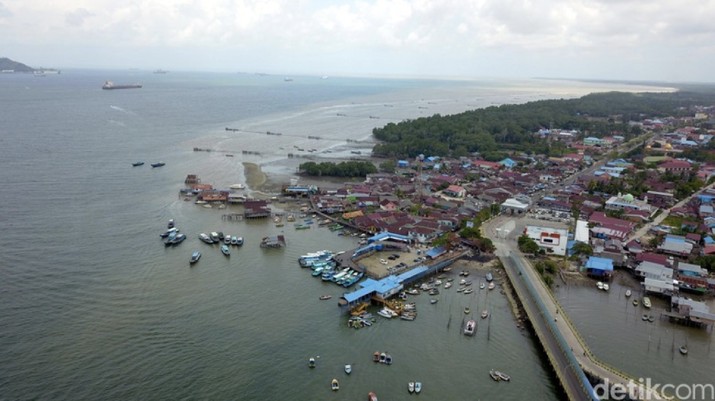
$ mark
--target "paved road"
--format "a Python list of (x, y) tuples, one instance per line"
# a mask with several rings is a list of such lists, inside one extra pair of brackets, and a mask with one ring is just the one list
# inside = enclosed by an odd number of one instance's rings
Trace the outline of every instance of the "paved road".
[[(524, 221), (505, 216), (501, 216), (484, 223), (483, 228), (484, 235), (491, 238), (496, 248), (496, 255), (500, 258), (541, 342), (545, 349), (570, 400), (592, 400), (591, 394), (584, 388), (580, 374), (586, 371), (591, 375), (613, 383), (627, 384), (629, 380), (635, 380), (624, 373), (599, 361), (591, 352), (587, 345), (535, 270), (517, 249), (516, 239), (523, 230)], [(648, 399), (657, 400), (662, 398), (655, 394)]]

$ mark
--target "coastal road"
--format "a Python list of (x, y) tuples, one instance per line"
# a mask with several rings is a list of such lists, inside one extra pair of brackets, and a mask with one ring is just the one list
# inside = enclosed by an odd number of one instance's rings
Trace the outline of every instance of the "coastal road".
[[(484, 223), (482, 227), (484, 235), (492, 240), (496, 249), (496, 254), (500, 259), (548, 356), (570, 400), (593, 400), (593, 394), (589, 393), (589, 389), (584, 387), (583, 376), (584, 371), (590, 375), (605, 380), (611, 384), (618, 383), (626, 386), (631, 379), (637, 383), (635, 379), (600, 361), (594, 356), (559, 304), (538, 274), (518, 250), (516, 238), (523, 232), (524, 221), (507, 216), (501, 216)], [(639, 397), (644, 400), (656, 400), (665, 399), (658, 394), (652, 393), (647, 397)]]

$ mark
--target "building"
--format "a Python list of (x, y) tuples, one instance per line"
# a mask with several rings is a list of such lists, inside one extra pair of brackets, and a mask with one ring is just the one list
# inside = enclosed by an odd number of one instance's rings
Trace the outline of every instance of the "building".
[(529, 204), (518, 200), (513, 198), (507, 198), (501, 205), (501, 212), (504, 213), (514, 215), (521, 215), (526, 213), (529, 208)]
[(608, 280), (612, 274), (614, 269), (613, 265), (613, 261), (611, 259), (591, 256), (587, 261), (584, 267), (586, 271), (587, 275), (597, 277), (602, 277)]
[(568, 236), (568, 231), (563, 229), (550, 228), (535, 226), (526, 226), (524, 230), (524, 234), (536, 242), (540, 249), (544, 249), (548, 254), (552, 254), (562, 256), (566, 255)]
[(614, 196), (608, 199), (605, 203), (605, 210), (622, 211), (635, 211), (646, 212), (649, 217), (653, 215), (657, 209), (645, 201), (637, 200), (632, 194), (619, 195), (618, 196)]

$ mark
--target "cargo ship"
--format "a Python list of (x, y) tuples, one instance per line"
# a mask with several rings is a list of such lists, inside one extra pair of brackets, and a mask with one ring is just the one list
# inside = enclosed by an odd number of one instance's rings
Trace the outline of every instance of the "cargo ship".
[(115, 89), (127, 89), (142, 88), (142, 84), (125, 84), (119, 85), (115, 84), (111, 81), (105, 81), (104, 86), (103, 84), (102, 89), (108, 90)]

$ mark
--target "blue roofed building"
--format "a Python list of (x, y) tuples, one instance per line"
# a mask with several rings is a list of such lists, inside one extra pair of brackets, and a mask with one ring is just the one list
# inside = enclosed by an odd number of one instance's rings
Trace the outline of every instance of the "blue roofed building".
[(614, 269), (613, 264), (613, 260), (607, 258), (603, 258), (591, 256), (587, 261), (584, 267), (586, 271), (587, 275), (597, 277), (604, 277), (609, 278), (612, 274)]
[(511, 169), (517, 165), (517, 164), (518, 163), (510, 158), (505, 158), (498, 163), (502, 165), (506, 168), (509, 169)]

